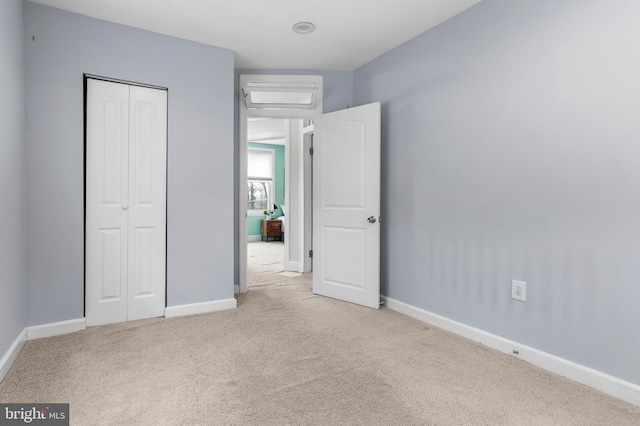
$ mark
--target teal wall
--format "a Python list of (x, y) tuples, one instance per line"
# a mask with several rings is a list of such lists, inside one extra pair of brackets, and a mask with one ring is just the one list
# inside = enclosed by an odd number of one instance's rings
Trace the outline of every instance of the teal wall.
[[(271, 144), (248, 142), (248, 148), (260, 148), (275, 149), (275, 204), (279, 207), (275, 212), (274, 217), (282, 216), (282, 212), (280, 206), (284, 204), (285, 178), (285, 153), (284, 146)], [(264, 216), (247, 216), (247, 235), (261, 235), (261, 220)]]

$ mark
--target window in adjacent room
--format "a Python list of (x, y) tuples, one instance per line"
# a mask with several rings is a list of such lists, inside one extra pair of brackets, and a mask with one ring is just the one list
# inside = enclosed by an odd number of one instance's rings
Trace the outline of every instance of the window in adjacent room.
[(247, 208), (248, 214), (254, 216), (263, 214), (264, 210), (272, 210), (274, 203), (274, 192), (275, 188), (274, 175), (274, 169), (275, 151), (271, 149), (259, 148), (248, 148)]

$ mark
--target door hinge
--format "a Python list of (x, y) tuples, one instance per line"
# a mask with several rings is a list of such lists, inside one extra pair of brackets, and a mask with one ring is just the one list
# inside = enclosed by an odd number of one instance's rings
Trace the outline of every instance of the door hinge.
[(314, 149), (315, 148), (311, 147), (309, 149), (309, 153), (312, 157), (314, 154)]
[(309, 253), (309, 257), (312, 258), (313, 258), (313, 250), (310, 250)]

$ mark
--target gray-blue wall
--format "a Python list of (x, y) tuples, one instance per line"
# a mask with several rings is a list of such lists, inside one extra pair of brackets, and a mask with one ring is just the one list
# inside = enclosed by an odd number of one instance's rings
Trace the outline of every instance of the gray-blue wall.
[[(355, 71), (354, 88), (356, 105), (381, 100), (383, 107), (383, 292), (390, 297), (633, 382), (640, 385), (640, 308), (640, 48), (640, 2), (633, 0), (602, 1), (598, 0), (485, 0), (473, 8), (380, 57)], [(510, 296), (511, 278), (527, 281), (528, 302), (513, 301)]]
[(5, 0), (0, 3), (0, 85), (2, 92), (0, 99), (0, 329), (0, 359), (25, 327), (26, 314), (25, 291), (26, 274), (25, 253), (25, 182), (24, 159), (25, 119), (23, 62), (23, 6), (21, 0)]
[(232, 51), (152, 33), (27, 2), (25, 6), (25, 47), (27, 130), (27, 280), (28, 324), (33, 325), (83, 317), (83, 252), (83, 72), (167, 87), (169, 99), (168, 139), (167, 292), (169, 306), (229, 298), (233, 297), (233, 214), (230, 206), (233, 202), (233, 112), (234, 65)]

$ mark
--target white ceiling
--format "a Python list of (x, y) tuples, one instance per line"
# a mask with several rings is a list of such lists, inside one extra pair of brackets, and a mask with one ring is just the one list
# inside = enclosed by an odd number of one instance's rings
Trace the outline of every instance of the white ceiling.
[[(229, 49), (235, 51), (235, 68), (352, 70), (358, 67), (472, 6), (481, 0), (262, 0), (29, 0), (37, 3), (147, 30)], [(317, 28), (313, 34), (299, 35), (292, 32), (292, 26), (299, 21), (313, 22)]]
[(285, 119), (256, 118), (248, 118), (247, 135), (248, 133), (247, 141), (269, 141), (270, 144), (284, 145), (284, 139)]

